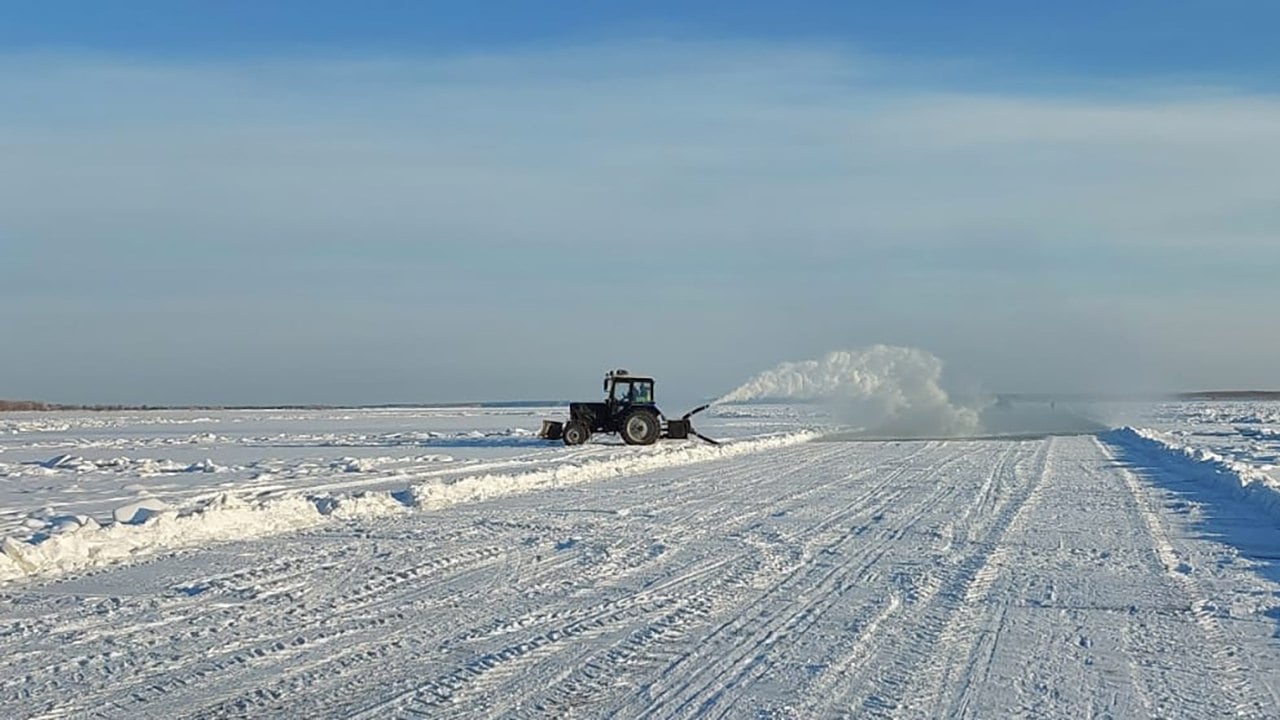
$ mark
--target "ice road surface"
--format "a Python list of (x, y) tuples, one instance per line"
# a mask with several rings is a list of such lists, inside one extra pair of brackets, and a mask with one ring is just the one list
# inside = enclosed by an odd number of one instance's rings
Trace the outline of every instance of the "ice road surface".
[(544, 411), (520, 409), (252, 413), (0, 416), (0, 498), (9, 575), (0, 584), (0, 717), (1036, 717), (1280, 717), (1280, 504), (1274, 503), (1280, 405), (1188, 403), (1158, 407), (1106, 433), (1037, 438), (832, 442), (808, 430), (824, 421), (802, 408), (740, 406), (715, 410), (699, 427), (734, 441), (722, 448), (683, 442), (636, 449), (602, 441), (571, 450), (529, 437)]

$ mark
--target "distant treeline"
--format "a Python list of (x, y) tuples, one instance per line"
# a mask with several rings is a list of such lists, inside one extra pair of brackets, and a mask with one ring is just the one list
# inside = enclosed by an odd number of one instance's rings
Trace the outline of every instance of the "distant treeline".
[(1241, 400), (1280, 400), (1280, 391), (1206, 391), (1202, 392), (1181, 393), (1176, 396), (1180, 399), (1189, 400), (1216, 400), (1220, 401)]
[(454, 408), (539, 407), (565, 405), (568, 401), (496, 401), (461, 403), (402, 403), (359, 405), (326, 405), (320, 404), (298, 405), (170, 405), (163, 406), (143, 405), (85, 405), (57, 404), (33, 401), (0, 400), (0, 412), (43, 412), (66, 411), (108, 412), (117, 411), (204, 411), (227, 410), (235, 411), (276, 410), (337, 410), (370, 409)]
[(22, 401), (0, 400), (0, 412), (65, 411), (115, 411), (165, 409), (147, 406), (103, 405), (77, 405), (55, 404), (36, 401)]

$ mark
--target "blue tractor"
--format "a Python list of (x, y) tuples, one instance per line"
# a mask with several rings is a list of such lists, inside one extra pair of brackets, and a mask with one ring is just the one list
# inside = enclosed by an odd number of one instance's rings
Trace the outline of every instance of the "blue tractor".
[(629, 374), (626, 370), (618, 369), (605, 374), (603, 387), (606, 398), (600, 402), (573, 402), (569, 404), (569, 418), (567, 422), (544, 420), (538, 436), (546, 439), (561, 440), (567, 445), (580, 445), (588, 441), (593, 433), (618, 433), (625, 443), (633, 445), (651, 445), (661, 438), (674, 439), (686, 439), (692, 436), (713, 444), (719, 443), (695, 431), (691, 423), (692, 416), (706, 409), (709, 405), (698, 407), (678, 419), (667, 419), (655, 404), (654, 378)]

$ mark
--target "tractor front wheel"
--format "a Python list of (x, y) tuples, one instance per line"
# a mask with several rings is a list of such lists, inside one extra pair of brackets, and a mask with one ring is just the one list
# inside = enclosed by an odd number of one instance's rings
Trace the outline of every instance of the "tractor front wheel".
[(645, 410), (635, 410), (624, 418), (621, 429), (622, 438), (627, 444), (636, 445), (649, 445), (655, 443), (660, 433), (660, 424), (656, 414)]
[(564, 426), (562, 438), (565, 445), (573, 446), (584, 444), (590, 437), (591, 433), (589, 427), (584, 423), (577, 421), (572, 421)]

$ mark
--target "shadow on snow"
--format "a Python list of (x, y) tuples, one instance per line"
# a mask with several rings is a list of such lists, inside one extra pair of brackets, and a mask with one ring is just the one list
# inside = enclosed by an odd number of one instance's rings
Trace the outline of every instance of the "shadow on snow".
[[(1144, 448), (1127, 441), (1120, 435), (1113, 431), (1099, 434), (1100, 439), (1112, 448), (1119, 466), (1130, 470), (1149, 483), (1168, 492), (1165, 510), (1188, 516), (1193, 503), (1200, 508), (1199, 517), (1194, 526), (1200, 537), (1229, 545), (1237, 549), (1241, 557), (1251, 562), (1254, 571), (1273, 582), (1280, 583), (1280, 522), (1263, 508), (1241, 496), (1220, 478), (1214, 477), (1216, 470), (1174, 454)], [(1277, 622), (1276, 637), (1280, 637), (1280, 607), (1267, 611), (1266, 615)]]

